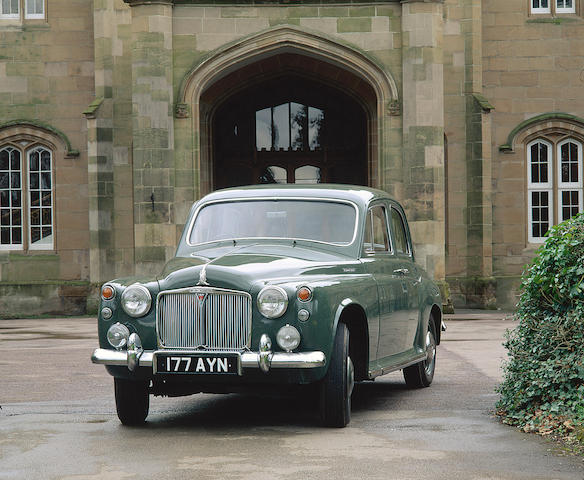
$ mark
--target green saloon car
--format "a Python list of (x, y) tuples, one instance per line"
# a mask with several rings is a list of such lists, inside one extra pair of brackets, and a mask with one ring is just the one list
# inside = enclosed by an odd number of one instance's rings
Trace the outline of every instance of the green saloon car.
[(117, 413), (123, 425), (142, 424), (148, 415), (150, 394), (176, 396), (205, 392), (227, 392), (310, 384), (319, 388), (321, 418), (326, 426), (344, 427), (350, 419), (353, 384), (402, 368), (408, 387), (428, 387), (434, 376), (436, 353), (443, 325), (439, 290), (415, 262), (410, 234), (402, 206), (381, 191), (357, 186), (321, 185), (307, 186), (273, 185), (226, 189), (209, 194), (193, 205), (175, 256), (156, 279), (127, 278), (110, 281), (102, 286), (98, 323), (100, 347), (93, 352), (92, 362), (105, 365), (114, 380)]

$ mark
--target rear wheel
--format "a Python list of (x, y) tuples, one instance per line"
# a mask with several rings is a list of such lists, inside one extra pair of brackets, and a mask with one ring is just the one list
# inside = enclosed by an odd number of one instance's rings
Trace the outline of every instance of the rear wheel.
[(120, 421), (123, 425), (138, 425), (144, 423), (149, 411), (149, 394), (148, 390), (149, 382), (141, 381), (135, 381), (117, 378), (114, 378), (114, 384), (116, 408), (118, 417)]
[(426, 359), (414, 365), (405, 368), (403, 371), (405, 381), (408, 387), (417, 388), (428, 387), (432, 382), (434, 374), (436, 361), (436, 329), (434, 320), (431, 315), (428, 322), (428, 327), (425, 338)]
[(344, 427), (350, 422), (351, 406), (351, 396), (354, 385), (354, 371), (353, 364), (349, 356), (349, 330), (345, 324), (339, 322), (334, 342), (331, 360), (328, 370), (321, 384), (320, 399), (320, 412), (322, 420), (325, 426), (334, 427)]

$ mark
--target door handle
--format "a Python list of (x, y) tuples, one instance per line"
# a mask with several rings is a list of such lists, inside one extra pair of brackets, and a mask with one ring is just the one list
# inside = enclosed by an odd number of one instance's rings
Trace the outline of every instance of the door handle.
[(396, 274), (405, 275), (409, 274), (409, 269), (405, 268), (401, 268), (394, 270), (393, 273)]

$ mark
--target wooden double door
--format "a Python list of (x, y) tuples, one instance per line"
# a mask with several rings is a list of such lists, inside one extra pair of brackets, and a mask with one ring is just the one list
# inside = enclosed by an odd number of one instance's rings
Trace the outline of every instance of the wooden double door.
[(367, 146), (367, 117), (362, 107), (352, 98), (339, 90), (302, 77), (288, 76), (266, 81), (235, 94), (224, 102), (216, 111), (212, 120), (211, 138), (213, 165), (213, 184), (215, 189), (242, 185), (266, 183), (338, 183), (368, 185)]

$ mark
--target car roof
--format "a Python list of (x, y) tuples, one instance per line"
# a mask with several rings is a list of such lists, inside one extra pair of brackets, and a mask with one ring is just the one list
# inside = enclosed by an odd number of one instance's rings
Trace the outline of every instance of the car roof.
[(264, 185), (259, 185), (236, 187), (214, 191), (203, 198), (204, 202), (242, 198), (289, 197), (301, 197), (346, 200), (351, 201), (360, 205), (365, 205), (378, 198), (391, 199), (391, 197), (384, 191), (368, 187), (356, 185), (328, 184), (268, 184)]

